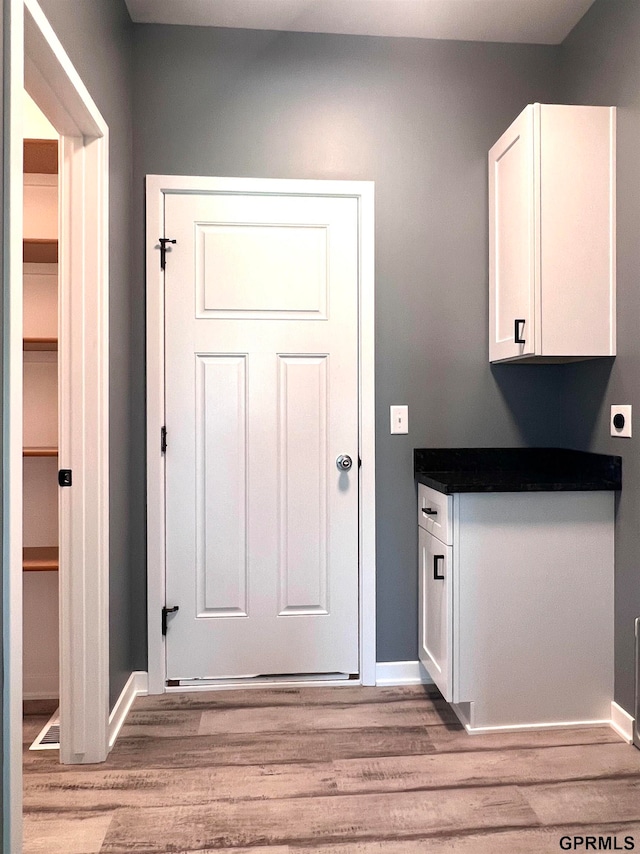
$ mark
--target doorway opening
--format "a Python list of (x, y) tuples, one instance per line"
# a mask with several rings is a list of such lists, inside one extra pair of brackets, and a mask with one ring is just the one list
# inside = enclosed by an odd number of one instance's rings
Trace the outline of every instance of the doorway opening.
[(59, 602), (58, 579), (59, 558), (58, 465), (58, 219), (58, 171), (59, 135), (25, 91), (23, 119), (24, 154), (23, 279), (23, 348), (24, 352), (23, 393), (23, 698), (26, 736), (35, 738), (31, 748), (59, 748)]
[[(23, 589), (24, 571), (23, 534), (23, 381), (24, 359), (23, 310), (23, 238), (22, 231), (24, 183), (23, 164), (24, 89), (30, 96), (59, 135), (58, 298), (57, 324), (61, 346), (58, 352), (58, 468), (71, 471), (72, 487), (58, 489), (59, 514), (58, 541), (60, 757), (62, 763), (88, 763), (104, 761), (109, 750), (109, 665), (108, 620), (109, 563), (108, 356), (108, 127), (36, 0), (7, 0), (4, 5), (4, 145), (3, 444), (3, 655), (5, 663), (3, 694), (3, 850), (22, 850)], [(49, 365), (44, 374), (56, 373)]]

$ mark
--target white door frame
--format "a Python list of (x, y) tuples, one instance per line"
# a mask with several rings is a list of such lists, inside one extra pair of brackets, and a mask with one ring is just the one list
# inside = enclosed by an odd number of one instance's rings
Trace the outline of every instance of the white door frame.
[[(359, 470), (359, 586), (360, 684), (375, 685), (376, 655), (376, 598), (375, 509), (374, 309), (374, 183), (366, 181), (337, 181), (166, 176), (148, 175), (146, 180), (147, 358), (147, 547), (148, 657), (149, 693), (158, 695), (166, 690), (165, 640), (161, 631), (161, 610), (165, 604), (165, 464), (160, 449), (161, 429), (165, 423), (164, 378), (164, 276), (161, 270), (158, 238), (164, 235), (164, 198), (166, 194), (204, 192), (330, 196), (356, 198), (358, 202), (359, 220), (359, 441), (362, 464)], [(170, 264), (170, 248), (166, 260)]]
[(5, 662), (3, 791), (4, 845), (6, 851), (22, 851), (22, 404), (22, 125), (23, 85), (60, 134), (59, 325), (62, 346), (59, 352), (59, 467), (73, 469), (73, 487), (60, 493), (60, 685), (62, 762), (82, 763), (104, 761), (108, 752), (109, 687), (108, 582), (109, 577), (108, 272), (108, 127), (36, 0), (4, 0), (4, 28), (11, 38), (3, 61), (5, 82), (4, 137), (5, 152), (3, 342), (3, 653)]

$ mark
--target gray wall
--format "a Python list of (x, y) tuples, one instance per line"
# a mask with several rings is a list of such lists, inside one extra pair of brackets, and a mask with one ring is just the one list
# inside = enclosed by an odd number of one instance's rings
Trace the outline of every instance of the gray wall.
[[(617, 293), (618, 355), (613, 363), (584, 363), (566, 368), (564, 405), (568, 441), (578, 448), (621, 455), (623, 459), (623, 487), (617, 507), (616, 540), (616, 675), (615, 699), (629, 712), (633, 711), (634, 691), (633, 658), (634, 620), (640, 613), (640, 456), (638, 448), (640, 429), (640, 293), (638, 286), (640, 267), (640, 78), (640, 4), (635, 0), (598, 0), (563, 44), (561, 52), (562, 95), (568, 102), (617, 106)], [(633, 439), (613, 439), (609, 437), (608, 418), (610, 404), (634, 404), (636, 421)]]
[[(132, 306), (134, 329), (144, 327), (143, 179), (146, 173), (227, 176), (374, 180), (376, 184), (376, 337), (378, 569), (378, 660), (404, 660), (417, 658), (417, 556), (412, 455), (415, 446), (563, 444), (560, 404), (563, 368), (552, 366), (488, 368), (487, 149), (528, 102), (556, 99), (560, 48), (462, 43), (240, 30), (135, 25), (134, 76), (134, 216), (136, 240)], [(141, 342), (133, 353), (135, 447), (140, 456), (134, 482), (142, 482), (144, 355)], [(409, 436), (388, 436), (388, 406), (396, 402), (409, 404)]]
[[(145, 658), (135, 652), (132, 627), (140, 614), (131, 606), (134, 595), (132, 577), (144, 573), (143, 565), (132, 565), (132, 530), (144, 534), (145, 516), (141, 487), (131, 476), (130, 457), (143, 454), (143, 448), (130, 443), (132, 409), (130, 371), (132, 340), (142, 337), (142, 331), (133, 329), (130, 322), (131, 287), (130, 282), (132, 139), (131, 91), (132, 26), (123, 0), (40, 0), (40, 4), (110, 128), (110, 366), (110, 691), (112, 703), (116, 699), (131, 671), (145, 666)], [(144, 600), (135, 607), (144, 609)]]

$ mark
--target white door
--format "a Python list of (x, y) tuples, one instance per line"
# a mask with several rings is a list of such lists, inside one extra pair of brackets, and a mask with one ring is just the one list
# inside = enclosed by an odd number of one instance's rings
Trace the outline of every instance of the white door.
[[(165, 236), (177, 240), (168, 253), (165, 275), (166, 495), (166, 604), (180, 609), (169, 617), (166, 644), (167, 679), (198, 679), (310, 673), (356, 673), (358, 669), (358, 207), (356, 198), (216, 192), (167, 194), (165, 202)], [(341, 454), (350, 456), (354, 464), (348, 472), (337, 469), (336, 460)]]
[(452, 547), (446, 545), (421, 527), (419, 527), (419, 657), (433, 680), (447, 701), (452, 701), (452, 671), (453, 659), (452, 650), (453, 636), (452, 615), (453, 611), (452, 594)]
[(534, 113), (531, 105), (516, 120), (489, 152), (489, 226), (490, 248), (490, 361), (519, 357), (535, 353), (535, 185), (536, 175), (534, 149)]

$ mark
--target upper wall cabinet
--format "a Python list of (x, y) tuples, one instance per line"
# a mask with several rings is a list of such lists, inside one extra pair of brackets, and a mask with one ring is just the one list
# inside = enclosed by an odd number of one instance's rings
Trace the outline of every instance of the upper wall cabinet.
[(615, 174), (615, 108), (529, 104), (489, 152), (490, 322), (490, 361), (562, 362), (616, 355)]

